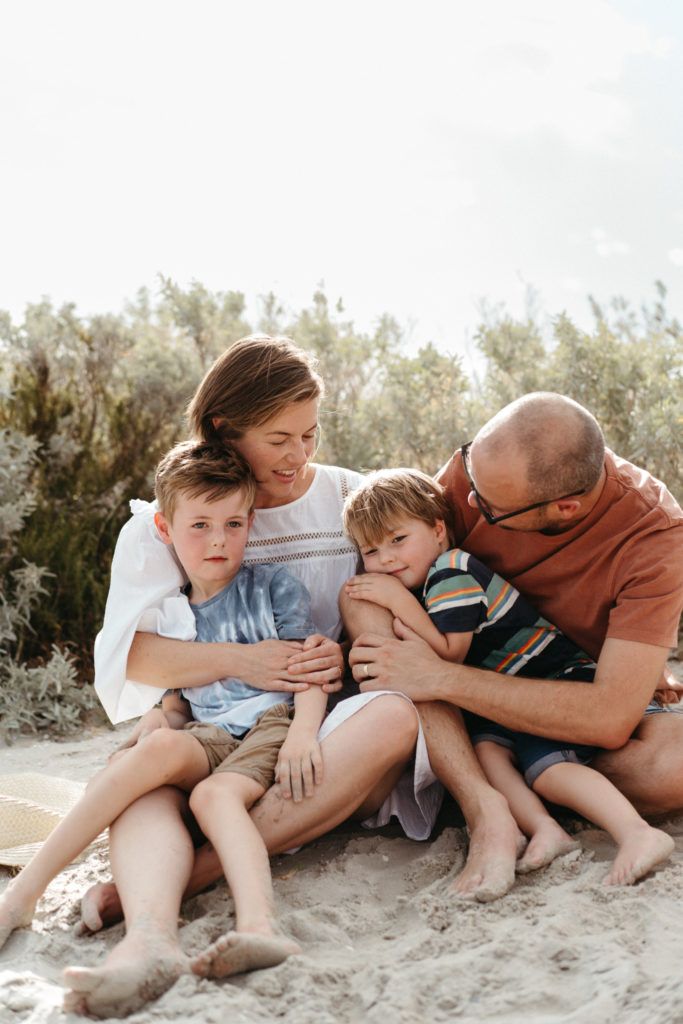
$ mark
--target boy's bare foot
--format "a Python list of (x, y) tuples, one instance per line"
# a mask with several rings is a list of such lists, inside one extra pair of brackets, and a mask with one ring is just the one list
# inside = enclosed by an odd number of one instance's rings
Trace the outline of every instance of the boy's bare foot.
[(525, 841), (509, 811), (507, 801), (501, 797), (478, 821), (472, 828), (466, 865), (451, 885), (450, 892), (458, 896), (482, 902), (491, 902), (505, 895), (514, 885), (516, 861)]
[(189, 962), (173, 939), (152, 929), (138, 926), (131, 929), (110, 954), (102, 967), (92, 968), (73, 966), (64, 970), (64, 983), (69, 989), (64, 998), (64, 1010), (99, 1017), (124, 1017), (161, 995), (171, 987), (180, 975), (189, 971)]
[(0, 948), (2, 948), (9, 937), (15, 929), (30, 926), (35, 912), (36, 901), (25, 901), (13, 891), (11, 882), (0, 898)]
[(87, 890), (81, 900), (81, 919), (76, 928), (76, 935), (84, 935), (94, 933), (106, 926), (110, 926), (122, 920), (123, 914), (117, 889), (114, 881), (102, 883), (96, 883)]
[(614, 862), (610, 871), (604, 880), (605, 885), (630, 885), (650, 872), (654, 867), (668, 858), (674, 850), (675, 844), (673, 838), (661, 830), (652, 827), (643, 821), (631, 831), (620, 845)]
[(221, 978), (278, 965), (290, 956), (301, 952), (301, 948), (291, 940), (279, 935), (266, 935), (235, 931), (224, 934), (206, 950), (192, 961), (191, 967), (193, 972), (202, 977)]
[(575, 840), (553, 819), (549, 817), (542, 821), (539, 827), (530, 840), (523, 855), (517, 864), (517, 873), (524, 874), (537, 870), (548, 865), (559, 856), (577, 849), (580, 844)]

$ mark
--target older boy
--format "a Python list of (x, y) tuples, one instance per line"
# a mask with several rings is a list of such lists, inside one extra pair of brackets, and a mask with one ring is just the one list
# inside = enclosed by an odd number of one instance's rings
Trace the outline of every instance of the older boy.
[[(159, 786), (172, 785), (191, 793), (190, 804), (201, 829), (217, 850), (235, 902), (236, 930), (218, 940), (195, 967), (199, 973), (221, 976), (277, 964), (300, 948), (276, 931), (268, 854), (248, 812), (276, 778), (302, 778), (306, 796), (322, 776), (322, 762), (316, 738), (327, 698), (317, 687), (294, 695), (294, 721), (286, 694), (265, 693), (234, 678), (165, 695), (161, 709), (145, 716), (131, 737), (132, 748), (118, 752), (88, 787), (86, 793), (0, 899), (0, 945), (16, 927), (30, 925), (36, 902), (50, 880), (136, 799)], [(238, 453), (189, 442), (172, 449), (158, 465), (155, 484), (158, 507), (154, 520), (162, 543), (172, 545), (189, 581), (185, 591), (196, 620), (197, 639), (206, 643), (217, 639), (251, 643), (271, 638), (299, 642), (314, 633), (308, 591), (281, 567), (267, 565), (241, 566), (255, 499), (255, 483), (249, 466)], [(177, 960), (160, 966), (169, 976), (180, 973), (186, 966)], [(82, 987), (87, 987), (88, 968), (71, 968), (69, 982), (76, 970)]]

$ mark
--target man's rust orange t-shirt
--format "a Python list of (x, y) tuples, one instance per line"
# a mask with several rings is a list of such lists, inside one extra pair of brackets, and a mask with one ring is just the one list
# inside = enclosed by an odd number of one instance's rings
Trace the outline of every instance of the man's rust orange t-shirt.
[(537, 532), (518, 532), (487, 524), (481, 514), (466, 503), (469, 489), (458, 450), (437, 476), (454, 510), (456, 544), (471, 553), (518, 588), (543, 614), (596, 660), (607, 637), (667, 647), (675, 647), (683, 600), (683, 511), (665, 486), (650, 474), (607, 451), (605, 465), (607, 475), (603, 492), (589, 515), (565, 533), (549, 537)]

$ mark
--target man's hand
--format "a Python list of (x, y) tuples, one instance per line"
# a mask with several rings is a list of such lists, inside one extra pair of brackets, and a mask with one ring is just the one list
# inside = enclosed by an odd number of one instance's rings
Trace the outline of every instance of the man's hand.
[(354, 677), (363, 692), (375, 690), (392, 690), (403, 693), (415, 701), (439, 700), (438, 675), (444, 664), (426, 642), (422, 640), (399, 619), (394, 619), (393, 626), (397, 639), (391, 639), (375, 634), (361, 634), (355, 642), (349, 657)]
[[(324, 692), (331, 693), (341, 689), (342, 684), (341, 680), (344, 669), (344, 656), (340, 645), (322, 634), (311, 634), (304, 641), (300, 652), (292, 654), (288, 661), (288, 671), (290, 676), (295, 677), (298, 683), (321, 685)], [(307, 688), (300, 685), (300, 689)]]
[(352, 600), (366, 600), (392, 611), (394, 615), (398, 614), (398, 606), (407, 592), (400, 580), (388, 574), (378, 573), (367, 573), (351, 577), (345, 585), (345, 591)]
[(320, 747), (315, 736), (297, 731), (292, 723), (285, 741), (280, 749), (274, 777), (281, 787), (284, 799), (293, 799), (294, 803), (301, 802), (302, 798), (313, 796), (315, 785), (322, 783), (323, 773), (323, 763)]

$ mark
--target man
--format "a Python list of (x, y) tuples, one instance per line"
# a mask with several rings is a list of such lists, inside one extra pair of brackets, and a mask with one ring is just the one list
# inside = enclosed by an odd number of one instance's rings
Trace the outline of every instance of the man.
[[(661, 482), (605, 449), (602, 433), (593, 416), (571, 399), (550, 393), (532, 393), (510, 404), (485, 425), (471, 444), (463, 446), (438, 475), (454, 508), (456, 543), (513, 583), (545, 616), (598, 661), (593, 685), (512, 677), (442, 661), (397, 620), (393, 627), (398, 639), (387, 639), (386, 629), (358, 635), (350, 659), (361, 689), (395, 689), (422, 703), (420, 707), (433, 768), (456, 799), (467, 798), (472, 761), (462, 762), (451, 753), (465, 749), (459, 707), (482, 715), (512, 729), (606, 748), (592, 764), (607, 775), (643, 813), (656, 814), (683, 807), (683, 716), (645, 711), (665, 673), (668, 650), (675, 645), (683, 597), (683, 512)], [(455, 888), (478, 896), (479, 878), (466, 877)], [(509, 840), (503, 858), (509, 864)]]

